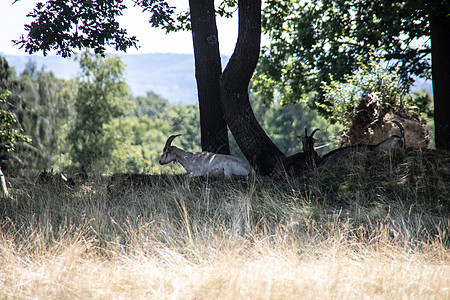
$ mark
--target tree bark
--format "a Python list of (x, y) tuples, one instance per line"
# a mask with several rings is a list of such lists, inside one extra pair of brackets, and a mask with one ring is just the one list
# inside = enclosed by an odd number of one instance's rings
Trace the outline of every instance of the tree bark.
[(222, 71), (217, 29), (215, 15), (214, 0), (189, 0), (190, 7), (195, 63), (195, 70), (199, 102), (201, 135), (201, 143), (203, 151), (208, 151), (216, 153), (229, 154), (229, 146), (227, 125), (223, 117), (222, 107), (220, 103), (219, 80)]
[(9, 198), (9, 193), (7, 188), (6, 179), (0, 167), (0, 184), (2, 188), (2, 192), (3, 196)]
[(228, 63), (220, 79), (220, 91), (221, 101), (225, 119), (238, 145), (247, 159), (256, 170), (263, 174), (270, 174), (277, 160), (285, 156), (270, 139), (260, 125), (255, 117), (249, 101), (248, 88), (251, 78), (259, 58), (261, 33), (261, 0), (239, 0), (239, 26), (238, 39), (235, 50)]
[(444, 14), (440, 14), (431, 18), (431, 39), (432, 61), (432, 76), (434, 100), (434, 110), (435, 136), (436, 148), (450, 151), (450, 29), (450, 16)]

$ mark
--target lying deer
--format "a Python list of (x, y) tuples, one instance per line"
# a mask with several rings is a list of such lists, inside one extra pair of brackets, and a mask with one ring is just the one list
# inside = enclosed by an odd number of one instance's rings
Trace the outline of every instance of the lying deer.
[(305, 128), (305, 136), (297, 136), (302, 142), (303, 152), (298, 153), (280, 160), (276, 164), (272, 173), (274, 178), (284, 175), (292, 176), (295, 175), (300, 175), (304, 171), (308, 169), (313, 168), (319, 163), (321, 159), (319, 155), (314, 148), (314, 144), (322, 141), (314, 139), (314, 135), (319, 129), (315, 129), (308, 137), (307, 128)]
[(193, 177), (207, 176), (212, 177), (224, 177), (228, 179), (232, 178), (234, 176), (248, 176), (252, 170), (250, 165), (247, 162), (240, 158), (229, 155), (217, 154), (209, 152), (189, 152), (171, 145), (172, 141), (179, 135), (172, 135), (167, 140), (160, 159), (159, 164), (164, 165), (173, 162), (177, 162), (181, 164), (187, 172), (186, 177), (192, 178)]
[(403, 126), (397, 121), (391, 121), (399, 127), (400, 131), (400, 136), (396, 135), (393, 135), (385, 140), (375, 145), (368, 145), (364, 144), (354, 145), (336, 149), (328, 153), (322, 157), (321, 164), (326, 164), (335, 162), (343, 157), (347, 157), (357, 152), (371, 151), (378, 152), (384, 150), (392, 150), (398, 148), (405, 148), (405, 134)]

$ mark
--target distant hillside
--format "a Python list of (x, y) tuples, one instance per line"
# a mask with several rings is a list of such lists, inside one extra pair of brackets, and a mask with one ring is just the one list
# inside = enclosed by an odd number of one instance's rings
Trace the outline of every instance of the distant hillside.
[[(145, 95), (147, 91), (153, 91), (172, 102), (173, 103), (179, 103), (190, 104), (197, 103), (197, 90), (195, 76), (194, 60), (193, 55), (185, 54), (142, 54), (138, 55), (119, 55), (126, 65), (125, 78), (134, 96)], [(24, 69), (29, 60), (36, 62), (38, 69), (50, 70), (58, 77), (67, 79), (75, 77), (79, 71), (78, 63), (71, 59), (65, 59), (58, 56), (50, 56), (46, 57), (36, 56), (22, 56), (2, 55), (6, 57), (10, 65), (15, 68), (19, 75)], [(223, 56), (222, 60), (224, 65), (229, 58)]]
[[(134, 96), (145, 95), (147, 91), (153, 91), (167, 99), (172, 103), (177, 103), (192, 104), (197, 103), (197, 90), (196, 86), (194, 60), (193, 55), (185, 54), (148, 54), (128, 55), (124, 54), (120, 56), (126, 65), (125, 78)], [(4, 55), (0, 54), (6, 57), (10, 65), (14, 67), (19, 75), (24, 70), (26, 63), (30, 60), (36, 62), (38, 68), (53, 71), (57, 77), (69, 79), (75, 77), (79, 71), (78, 64), (72, 59), (64, 59), (58, 56), (49, 56), (45, 57), (37, 56), (22, 56)], [(432, 94), (432, 86), (431, 81), (426, 81), (422, 79), (416, 79), (416, 89), (425, 89)], [(222, 66), (224, 67), (229, 58), (227, 57), (222, 57)]]

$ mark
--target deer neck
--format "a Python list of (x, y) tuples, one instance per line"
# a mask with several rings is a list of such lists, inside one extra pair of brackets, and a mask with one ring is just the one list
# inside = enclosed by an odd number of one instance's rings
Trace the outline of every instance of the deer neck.
[(190, 166), (190, 165), (192, 161), (192, 153), (184, 150), (182, 149), (176, 148), (175, 155), (176, 153), (176, 161), (182, 165), (185, 169)]

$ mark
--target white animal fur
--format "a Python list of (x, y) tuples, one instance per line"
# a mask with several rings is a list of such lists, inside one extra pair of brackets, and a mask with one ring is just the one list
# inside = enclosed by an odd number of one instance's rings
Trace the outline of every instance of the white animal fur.
[(168, 138), (159, 162), (162, 165), (172, 162), (177, 162), (181, 164), (187, 172), (186, 176), (190, 178), (202, 176), (217, 177), (224, 177), (228, 179), (234, 176), (248, 176), (251, 171), (251, 167), (247, 162), (240, 158), (228, 155), (219, 154), (203, 151), (205, 152), (189, 152), (171, 145), (172, 140), (179, 135), (173, 135)]

